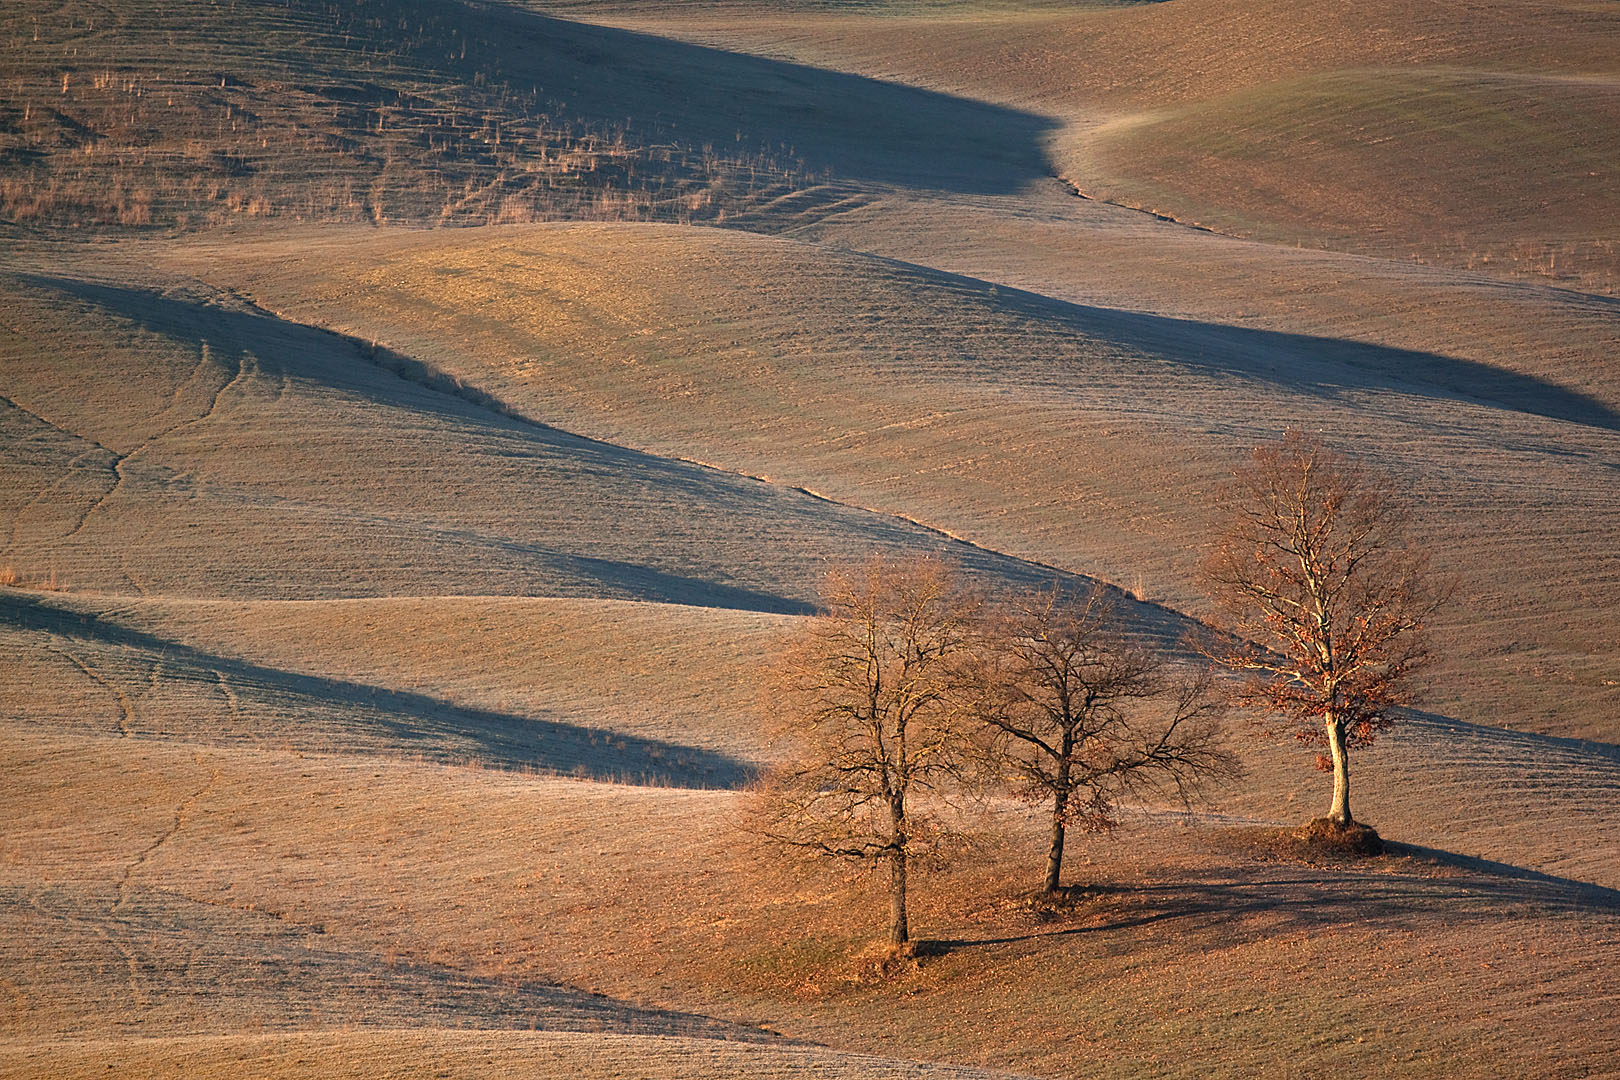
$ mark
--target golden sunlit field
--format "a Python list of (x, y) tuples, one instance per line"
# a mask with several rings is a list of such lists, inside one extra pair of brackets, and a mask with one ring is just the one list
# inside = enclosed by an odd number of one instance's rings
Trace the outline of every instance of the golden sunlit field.
[[(1131, 1078), (1620, 1077), (1620, 67), (1620, 8), (1607, 0), (1300, 0), (725, 0), (10, 0), (0, 21), (0, 1077)], [(1227, 722), (1240, 772), (1188, 802), (1150, 790), (1124, 800), (1114, 830), (1070, 836), (1062, 902), (1036, 897), (1048, 822), (1002, 792), (975, 801), (967, 856), (912, 873), (913, 956), (884, 954), (885, 874), (786, 854), (751, 825), (757, 782), (786, 755), (772, 670), (822, 609), (829, 569), (939, 555), (986, 594), (1101, 588), (1136, 641), (1186, 660), (1218, 612), (1196, 569), (1219, 519), (1214, 493), (1252, 448), (1296, 427), (1389, 476), (1452, 599), (1431, 620), (1435, 660), (1399, 723), (1354, 757), (1356, 810), (1391, 846), (1361, 859), (1286, 841), (1324, 808), (1331, 782), (1287, 734), (1240, 712)]]

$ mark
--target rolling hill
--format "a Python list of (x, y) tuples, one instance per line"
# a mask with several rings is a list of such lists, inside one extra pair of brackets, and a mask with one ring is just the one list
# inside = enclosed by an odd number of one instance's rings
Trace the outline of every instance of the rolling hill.
[(841, 204), (861, 185), (922, 184), (954, 190), (1006, 190), (1045, 168), (1037, 139), (1051, 123), (1035, 115), (862, 78), (551, 17), (510, 6), (422, 0), (368, 7), (364, 3), (256, 0), (180, 5), (134, 0), (113, 5), (27, 0), (0, 16), (8, 57), (0, 100), (0, 224), (72, 232), (90, 228), (192, 228), (259, 219), (449, 225), (552, 219), (715, 221), (785, 199), (801, 208)]
[[(1604, 1075), (1619, 1058), (1620, 719), (1620, 310), (1615, 304), (1617, 20), (1611, 6), (1570, 0), (1030, 2), (993, 0), (618, 2), (598, 0), (20, 0), (0, 12), (0, 762), (0, 1075), (936, 1078)], [(882, 966), (878, 883), (855, 871), (785, 860), (746, 829), (751, 783), (782, 754), (769, 725), (769, 668), (816, 608), (824, 571), (875, 554), (942, 553), (988, 592), (1102, 583), (1139, 639), (1173, 647), (1210, 612), (1193, 570), (1211, 520), (1211, 492), (1251, 447), (1293, 424), (1393, 474), (1413, 505), (1415, 533), (1457, 588), (1420, 708), (1355, 761), (1357, 811), (1397, 845), (1378, 860), (1302, 856), (1277, 831), (1316, 814), (1328, 792), (1305, 754), (1238, 717), (1231, 737), (1245, 774), (1193, 804), (1138, 798), (1115, 833), (1073, 839), (1066, 904), (1032, 901), (1043, 823), (1034, 808), (991, 797), (967, 860), (917, 871), (914, 961)]]
[(1034, 112), (1062, 122), (1047, 142), (1055, 171), (1088, 195), (1242, 236), (1559, 282), (1613, 296), (1616, 286), (1615, 96), (1620, 87), (1620, 28), (1610, 8), (1572, 0), (1443, 0), (1437, 3), (1257, 0), (1177, 0), (1161, 3), (910, 5), (782, 10), (773, 4), (736, 4), (711, 17), (702, 5), (558, 4), (556, 11), (905, 82)]
[[(592, 435), (660, 454), (680, 454), (934, 526), (981, 546), (1106, 580), (1194, 613), (1202, 602), (1191, 576), (1215, 486), (1245, 444), (1294, 422), (1332, 432), (1401, 475), (1416, 496), (1426, 538), (1471, 601), (1448, 620), (1447, 708), (1475, 721), (1611, 740), (1617, 681), (1607, 597), (1620, 584), (1606, 551), (1616, 526), (1613, 388), (1600, 383), (1591, 394), (1486, 362), (1330, 337), (1230, 327), (1115, 308), (1061, 303), (981, 281), (777, 239), (647, 226), (544, 226), (515, 231), (353, 238), (314, 234), (293, 243), (233, 244), (234, 276), (215, 275), (217, 285), (245, 290), (263, 304), (424, 358), (534, 417), (566, 418)], [(1513, 616), (1528, 609), (1557, 622), (1556, 636), (1526, 627)], [(216, 248), (173, 260), (208, 274)], [(1512, 584), (1498, 570), (1503, 557), (1520, 569)]]

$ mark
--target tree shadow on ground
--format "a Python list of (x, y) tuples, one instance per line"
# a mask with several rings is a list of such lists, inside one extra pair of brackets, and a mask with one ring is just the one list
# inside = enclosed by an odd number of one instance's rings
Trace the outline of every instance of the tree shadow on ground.
[(1615, 770), (1614, 780), (1599, 783), (1600, 787), (1620, 791), (1620, 745), (1603, 741), (1525, 731), (1471, 722), (1419, 709), (1409, 709), (1399, 732), (1402, 739), (1422, 738), (1453, 744), (1459, 735), (1471, 740), (1489, 741), (1517, 769), (1538, 768), (1553, 771), (1573, 765), (1588, 766), (1599, 763)]
[(242, 742), (316, 752), (370, 752), (501, 769), (534, 770), (613, 782), (656, 786), (736, 789), (749, 782), (755, 769), (749, 764), (722, 752), (585, 726), (540, 715), (522, 715), (452, 704), (425, 694), (283, 670), (209, 652), (110, 621), (94, 613), (65, 609), (9, 589), (0, 590), (0, 628), (41, 636), (39, 647), (59, 652), (108, 692), (131, 702), (160, 680), (213, 698), (191, 724), (175, 709), (148, 720), (131, 706), (124, 725), (129, 735), (218, 743)]
[(1326, 931), (1350, 922), (1406, 929), (1439, 916), (1455, 922), (1491, 922), (1514, 910), (1547, 913), (1595, 912), (1620, 918), (1620, 890), (1430, 848), (1392, 843), (1384, 856), (1325, 867), (1304, 865), (1246, 878), (1186, 879), (1137, 883), (1101, 883), (1070, 888), (1065, 901), (1054, 909), (1053, 926), (1016, 934), (941, 939), (929, 943), (928, 950), (937, 954), (1052, 939), (1085, 937), (1163, 924), (1186, 924), (1186, 929), (1258, 917), (1289, 929)]

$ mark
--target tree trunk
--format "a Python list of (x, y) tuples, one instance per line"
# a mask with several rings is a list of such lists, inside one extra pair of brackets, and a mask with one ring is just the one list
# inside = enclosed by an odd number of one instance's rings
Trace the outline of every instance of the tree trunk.
[(890, 933), (890, 945), (901, 950), (909, 943), (909, 932), (906, 895), (907, 853), (902, 845), (891, 854), (890, 899), (891, 918)]
[(1051, 842), (1047, 862), (1043, 889), (1046, 894), (1055, 895), (1059, 889), (1066, 830), (1065, 823), (1065, 815), (1069, 792), (1061, 789), (1055, 794), (1053, 810)]
[(909, 929), (907, 909), (907, 826), (904, 789), (889, 793), (889, 806), (891, 818), (890, 888), (890, 946), (902, 951), (909, 943)]
[(1333, 799), (1328, 817), (1333, 821), (1346, 826), (1353, 824), (1349, 803), (1349, 770), (1345, 726), (1342, 720), (1329, 716), (1325, 721), (1326, 731), (1329, 744), (1334, 776)]

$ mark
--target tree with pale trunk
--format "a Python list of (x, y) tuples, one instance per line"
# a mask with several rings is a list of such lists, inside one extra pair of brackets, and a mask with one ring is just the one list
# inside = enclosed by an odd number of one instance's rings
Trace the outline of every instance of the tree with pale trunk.
[(1407, 542), (1405, 513), (1394, 479), (1328, 448), (1321, 440), (1292, 429), (1279, 441), (1259, 446), (1218, 496), (1221, 527), (1202, 565), (1202, 574), (1236, 644), (1211, 646), (1211, 654), (1238, 676), (1237, 701), (1285, 718), (1301, 743), (1318, 748), (1317, 766), (1333, 773), (1333, 792), (1326, 823), (1342, 831), (1354, 827), (1350, 798), (1350, 750), (1369, 744), (1411, 702), (1412, 677), (1431, 662), (1426, 626), (1445, 593), (1430, 580), (1428, 554)]
[(1176, 668), (1162, 652), (1126, 639), (1117, 610), (1101, 587), (1094, 587), (1082, 599), (1054, 586), (1011, 602), (988, 624), (976, 669), (975, 716), (985, 726), (982, 747), (993, 772), (1010, 781), (1017, 796), (1048, 808), (1050, 832), (1042, 892), (1059, 894), (1066, 835), (1072, 829), (1094, 834), (1115, 827), (1121, 799), (1152, 794), (1176, 796), (1184, 805), (1208, 782), (1237, 775), (1237, 761), (1223, 746), (1223, 704), (1210, 694), (1209, 668)]
[(898, 952), (909, 951), (908, 872), (918, 857), (937, 853), (946, 831), (919, 796), (938, 795), (961, 778), (969, 747), (961, 692), (961, 668), (974, 643), (982, 604), (941, 560), (925, 557), (903, 562), (879, 558), (828, 574), (821, 598), (825, 613), (810, 620), (775, 668), (771, 707), (791, 749), (786, 760), (760, 782), (753, 828), (775, 843), (832, 858), (888, 867), (889, 945)]

